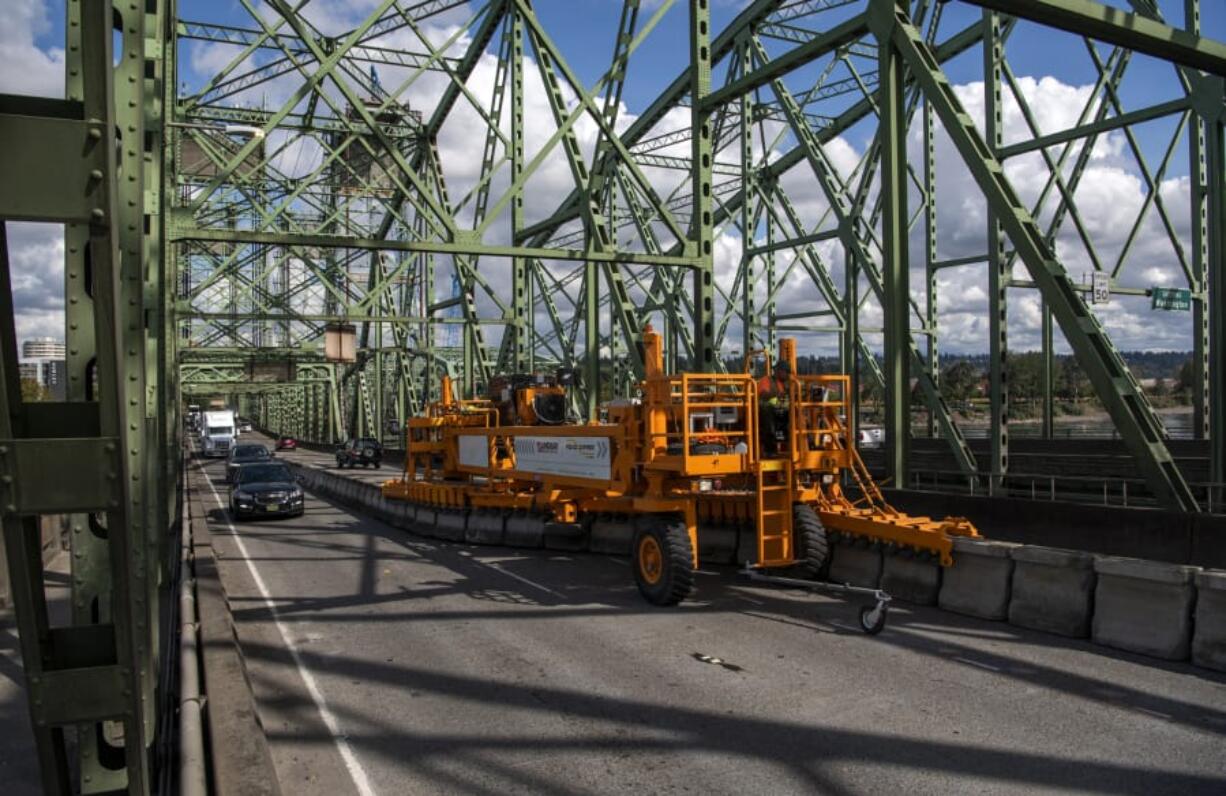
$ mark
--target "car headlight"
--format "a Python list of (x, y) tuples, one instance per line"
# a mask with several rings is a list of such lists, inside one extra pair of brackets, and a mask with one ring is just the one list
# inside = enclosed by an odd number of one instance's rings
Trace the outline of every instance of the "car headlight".
[(240, 490), (235, 492), (234, 495), (235, 499), (241, 501), (249, 501), (253, 500), (252, 494)]
[(290, 491), (290, 495), (292, 498), (299, 499), (303, 498), (304, 493), (301, 487), (295, 486)]

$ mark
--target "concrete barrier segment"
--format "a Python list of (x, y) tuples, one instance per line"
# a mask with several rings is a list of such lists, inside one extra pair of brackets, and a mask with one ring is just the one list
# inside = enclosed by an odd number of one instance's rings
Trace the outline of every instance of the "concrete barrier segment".
[(1139, 559), (1101, 556), (1096, 558), (1094, 568), (1097, 575), (1091, 635), (1095, 643), (1170, 660), (1185, 660), (1189, 657), (1192, 634), (1192, 617), (1196, 594), (1193, 578), (1199, 568)]
[(1075, 638), (1084, 638), (1089, 635), (1095, 582), (1094, 555), (1085, 552), (1029, 545), (1022, 545), (1010, 551), (1015, 564), (1011, 585), (1011, 595), (1008, 618), (1014, 625)]
[(1000, 621), (1008, 618), (1012, 576), (1015, 566), (1010, 552), (1019, 545), (1011, 543), (961, 537), (955, 537), (953, 541), (953, 565), (943, 570), (937, 604), (944, 610), (985, 619)]

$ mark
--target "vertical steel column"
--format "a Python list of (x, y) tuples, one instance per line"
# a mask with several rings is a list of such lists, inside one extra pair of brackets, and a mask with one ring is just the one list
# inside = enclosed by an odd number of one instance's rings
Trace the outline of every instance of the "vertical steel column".
[[(763, 256), (765, 269), (765, 283), (767, 288), (768, 296), (766, 305), (763, 309), (766, 323), (765, 346), (772, 356), (777, 352), (777, 335), (776, 326), (777, 300), (774, 288), (777, 279), (775, 253), (773, 249), (775, 237), (775, 223), (771, 214), (767, 212), (765, 220), (766, 246), (767, 250)], [(763, 201), (773, 201), (764, 194)], [(775, 195), (772, 191), (770, 196)]]
[(1219, 485), (1212, 501), (1215, 507), (1222, 507), (1224, 497), (1221, 485), (1226, 481), (1226, 311), (1222, 308), (1226, 297), (1226, 77), (1205, 78), (1202, 88), (1205, 94), (1202, 104), (1204, 111), (1212, 110), (1217, 115), (1204, 118), (1206, 138), (1205, 143), (1206, 192), (1208, 284), (1207, 296), (1214, 297), (1215, 302), (1210, 309), (1209, 380), (1208, 403), (1210, 411), (1209, 426), (1211, 481)]
[(692, 186), (692, 216), (690, 234), (695, 262), (693, 277), (695, 362), (690, 363), (690, 369), (701, 372), (712, 372), (716, 367), (715, 345), (713, 263), (713, 219), (712, 170), (714, 153), (711, 122), (712, 111), (703, 104), (711, 88), (710, 13), (707, 0), (690, 0), (689, 14)]
[(1043, 405), (1042, 410), (1042, 435), (1044, 439), (1051, 439), (1054, 434), (1054, 391), (1055, 383), (1053, 333), (1053, 318), (1045, 300), (1041, 300), (1040, 306), (1041, 316), (1041, 344)]
[[(742, 292), (742, 349), (745, 356), (756, 348), (755, 336), (755, 325), (758, 321), (755, 303), (756, 291), (755, 256), (749, 250), (754, 247), (755, 201), (765, 201), (763, 194), (758, 191), (754, 171), (753, 142), (753, 92), (743, 92), (738, 102), (740, 130), (742, 200), (740, 204), (740, 224), (742, 236), (741, 276)], [(754, 47), (747, 39), (739, 45), (740, 55), (740, 66), (742, 73), (749, 71), (753, 62)], [(767, 282), (767, 296), (774, 290), (773, 282)]]
[[(126, 571), (128, 582), (128, 656), (136, 670), (132, 692), (134, 716), (125, 721), (125, 746), (130, 784), (150, 789), (147, 753), (155, 731), (158, 633), (157, 556), (160, 531), (155, 520), (157, 483), (150, 483), (148, 461), (156, 438), (146, 417), (145, 316), (144, 168), (145, 126), (145, 2), (128, 0), (115, 4), (111, 18), (121, 35), (114, 69), (113, 96), (117, 142), (117, 204), (114, 209), (118, 218), (119, 278), (116, 323), (119, 370), (118, 398), (123, 404), (119, 414), (126, 421), (119, 436), (127, 461), (125, 469), (129, 483), (127, 520), (130, 531)], [(127, 736), (134, 724), (142, 725), (138, 734)], [(142, 756), (139, 766), (133, 758)]]
[[(97, 354), (95, 304), (89, 281), (88, 251), (90, 238), (89, 225), (84, 223), (66, 223), (65, 231), (66, 400), (73, 402), (98, 402), (93, 375)], [(72, 624), (79, 626), (112, 623), (110, 550), (99, 514), (72, 514), (68, 519), (70, 530)], [(98, 791), (120, 789), (127, 783), (124, 769), (104, 766), (102, 760), (120, 754), (119, 749), (106, 743), (101, 722), (77, 725), (77, 753), (80, 783)], [(89, 0), (68, 0), (66, 10), (66, 99), (84, 102), (85, 85), (82, 46), (83, 5)]]
[[(1199, 113), (1193, 112), (1189, 118), (1188, 137), (1191, 205), (1190, 212), (1192, 260), (1191, 264), (1194, 284), (1190, 285), (1193, 295), (1193, 391), (1192, 398), (1194, 439), (1208, 439), (1211, 410), (1209, 401), (1210, 353), (1210, 314), (1208, 284), (1208, 232), (1206, 142), (1206, 122)], [(1199, 35), (1201, 26), (1200, 0), (1185, 0), (1185, 29)]]
[[(1008, 468), (1008, 417), (1009, 401), (1007, 363), (1007, 292), (1008, 278), (1003, 229), (992, 206), (987, 204), (988, 301), (989, 325), (989, 389), (990, 399), (989, 458), (990, 482), (993, 487), (999, 486)], [(1003, 46), (999, 13), (985, 10), (983, 14), (983, 55), (984, 63), (985, 143), (994, 156), (1003, 142), (1002, 72)]]
[[(522, 175), (524, 166), (524, 107), (525, 103), (524, 72), (524, 34), (522, 18), (516, 6), (511, 4), (507, 7), (505, 24), (509, 26), (511, 39), (509, 73), (511, 85), (510, 174), (511, 185), (515, 185)], [(512, 371), (519, 373), (531, 372), (533, 366), (533, 328), (535, 323), (532, 312), (531, 289), (527, 258), (512, 258), (512, 326), (504, 332), (515, 336), (512, 351)], [(524, 225), (524, 198), (522, 188), (517, 190), (510, 204), (512, 235), (513, 241)]]
[[(29, 714), (42, 785), (45, 793), (66, 796), (72, 792), (63, 727), (45, 721), (41, 700), (43, 671), (53, 664), (52, 637), (46, 602), (39, 517), (18, 515), (13, 506), (4, 512), (0, 526), (0, 540), (4, 545), (9, 578), (9, 586), (20, 642)], [(0, 437), (8, 441), (17, 435), (23, 416), (11, 290), (6, 226), (0, 218), (0, 317), (5, 321), (0, 330)], [(5, 485), (4, 501), (13, 500), (13, 488)], [(0, 459), (6, 466), (9, 450), (5, 445)]]
[[(926, 294), (925, 307), (925, 318), (929, 375), (935, 385), (940, 385), (938, 322), (937, 270), (935, 266), (938, 258), (937, 224), (935, 133), (935, 122), (929, 102), (924, 102), (922, 119), (923, 127), (924, 155), (923, 159), (925, 202), (924, 214)], [(938, 426), (935, 414), (929, 405), (927, 424), (929, 438), (937, 436)]]
[(885, 435), (887, 476), (897, 487), (909, 486), (910, 403), (909, 376), (909, 280), (906, 143), (906, 113), (904, 105), (904, 63), (890, 40), (895, 8), (905, 6), (904, 0), (872, 0), (878, 24), (873, 30), (878, 40), (879, 74), (878, 101), (880, 116), (879, 138), (881, 143), (882, 267), (884, 274), (884, 368), (886, 387)]
[(843, 303), (844, 323), (841, 341), (840, 362), (842, 372), (849, 376), (850, 405), (849, 409), (848, 430), (849, 436), (854, 439), (860, 422), (861, 402), (861, 385), (859, 339), (859, 293), (858, 289), (859, 271), (854, 252), (844, 244), (843, 248), (844, 266), (844, 282)]

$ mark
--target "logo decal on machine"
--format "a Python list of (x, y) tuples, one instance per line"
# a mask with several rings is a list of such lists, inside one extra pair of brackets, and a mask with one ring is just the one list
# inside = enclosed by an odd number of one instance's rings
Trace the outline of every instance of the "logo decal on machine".
[(514, 439), (517, 471), (542, 475), (553, 475), (608, 480), (611, 476), (611, 463), (610, 446), (607, 438), (579, 437), (555, 437), (521, 436)]

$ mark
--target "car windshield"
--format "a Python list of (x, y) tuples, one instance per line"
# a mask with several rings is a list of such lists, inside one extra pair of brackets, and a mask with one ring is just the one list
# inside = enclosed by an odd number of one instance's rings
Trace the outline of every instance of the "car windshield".
[(249, 445), (247, 446), (240, 446), (235, 449), (233, 456), (233, 460), (247, 460), (256, 461), (269, 458), (269, 452), (263, 445)]
[(240, 468), (237, 479), (238, 483), (273, 482), (279, 481), (286, 482), (293, 480), (288, 468), (283, 465), (275, 464), (252, 464)]
[(355, 442), (355, 446), (361, 447), (378, 446), (379, 443), (373, 438), (358, 438)]
[(208, 426), (208, 433), (210, 434), (225, 435), (232, 434), (232, 427), (228, 426)]

